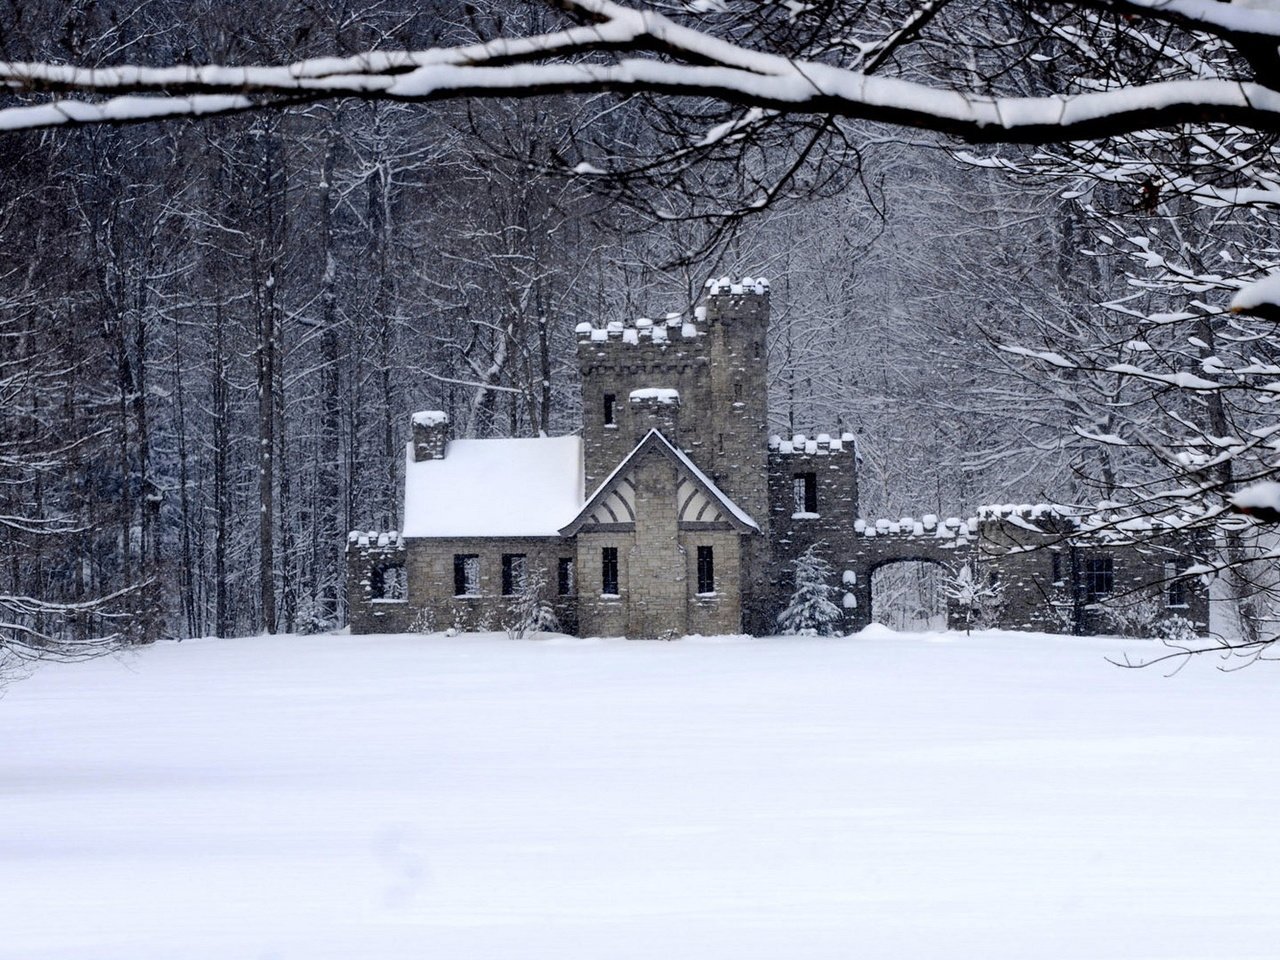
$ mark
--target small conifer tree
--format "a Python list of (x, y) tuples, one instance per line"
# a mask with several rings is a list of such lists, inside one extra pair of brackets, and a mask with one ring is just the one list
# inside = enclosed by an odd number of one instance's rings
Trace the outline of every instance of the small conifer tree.
[(958, 610), (967, 635), (974, 627), (983, 628), (994, 626), (998, 622), (1000, 611), (1004, 601), (1003, 587), (997, 582), (985, 582), (976, 574), (970, 564), (966, 564), (944, 583), (944, 593)]
[(837, 590), (831, 582), (835, 569), (817, 552), (822, 543), (814, 543), (794, 561), (795, 575), (795, 589), (786, 608), (779, 616), (778, 623), (781, 633), (789, 635), (832, 636), (840, 634), (843, 617), (841, 609), (834, 600)]
[(547, 598), (548, 586), (547, 578), (541, 567), (531, 566), (524, 577), (520, 592), (514, 601), (504, 624), (509, 639), (522, 639), (532, 633), (558, 631), (560, 626), (552, 604)]

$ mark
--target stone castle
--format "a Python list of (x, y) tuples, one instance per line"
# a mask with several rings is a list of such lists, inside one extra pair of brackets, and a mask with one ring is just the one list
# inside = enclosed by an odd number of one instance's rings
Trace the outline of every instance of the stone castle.
[[(973, 518), (866, 520), (859, 517), (857, 446), (852, 435), (838, 432), (784, 438), (769, 435), (766, 347), (770, 300), (767, 280), (710, 280), (694, 315), (577, 326), (577, 358), (582, 380), (583, 423), (579, 436), (525, 439), (451, 439), (448, 416), (435, 410), (414, 415), (406, 458), (403, 530), (351, 533), (348, 544), (348, 592), (352, 632), (503, 628), (532, 593), (554, 612), (561, 630), (585, 636), (671, 637), (689, 634), (770, 634), (793, 589), (794, 560), (813, 543), (834, 568), (847, 632), (871, 623), (873, 573), (888, 563), (923, 560), (1000, 585), (999, 608), (988, 612), (1001, 627), (1094, 633), (1108, 604), (1142, 605), (1148, 620), (1176, 614), (1203, 628), (1208, 621), (1207, 594), (1198, 581), (1178, 576), (1188, 564), (1176, 535), (1119, 543), (1085, 533), (1069, 512), (1045, 505), (1005, 505), (980, 509)], [(962, 612), (952, 603), (948, 619), (958, 624)]]

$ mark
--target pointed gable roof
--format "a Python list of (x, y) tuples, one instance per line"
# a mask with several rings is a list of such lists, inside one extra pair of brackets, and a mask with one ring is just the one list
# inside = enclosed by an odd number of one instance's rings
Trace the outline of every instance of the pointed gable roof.
[(742, 533), (759, 533), (759, 528), (755, 521), (735, 503), (683, 452), (670, 443), (658, 429), (652, 429), (597, 487), (572, 521), (560, 530), (561, 536), (574, 536), (599, 507), (626, 483), (629, 470), (647, 451), (654, 450), (672, 459), (689, 483), (712, 503), (716, 504), (731, 526)]

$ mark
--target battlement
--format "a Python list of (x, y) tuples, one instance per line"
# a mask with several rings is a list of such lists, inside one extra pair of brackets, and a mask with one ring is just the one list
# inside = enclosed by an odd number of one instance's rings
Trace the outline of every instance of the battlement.
[(1064, 505), (1045, 503), (1036, 504), (993, 504), (978, 506), (977, 515), (980, 520), (1002, 520), (1014, 518), (1033, 521), (1045, 518), (1053, 518), (1075, 520), (1078, 511)]
[(714, 278), (707, 280), (705, 286), (706, 292), (709, 297), (740, 297), (753, 295), (767, 297), (769, 293), (769, 281), (764, 278), (743, 277), (738, 281), (726, 276), (718, 279)]
[(897, 519), (856, 520), (854, 524), (855, 533), (865, 538), (874, 538), (878, 536), (895, 536), (911, 538), (924, 538), (965, 541), (975, 536), (979, 527), (978, 517), (962, 518), (952, 517), (941, 520), (934, 514), (926, 514), (918, 520), (908, 516)]
[(705, 311), (699, 306), (692, 317), (676, 312), (666, 314), (664, 318), (659, 320), (643, 317), (622, 321), (611, 321), (603, 326), (597, 326), (585, 321), (578, 324), (575, 330), (579, 344), (639, 346), (643, 344), (663, 345), (681, 341), (695, 340), (705, 335), (705, 330), (699, 327), (699, 322), (705, 320)]
[(398, 531), (368, 531), (354, 530), (349, 532), (347, 547), (348, 552), (354, 550), (377, 551), (387, 553), (403, 550), (405, 546), (403, 538)]
[(787, 440), (778, 435), (769, 436), (768, 447), (771, 454), (792, 455), (831, 455), (845, 452), (856, 453), (856, 442), (853, 434), (845, 432), (836, 437), (826, 433), (821, 433), (811, 437), (797, 433)]

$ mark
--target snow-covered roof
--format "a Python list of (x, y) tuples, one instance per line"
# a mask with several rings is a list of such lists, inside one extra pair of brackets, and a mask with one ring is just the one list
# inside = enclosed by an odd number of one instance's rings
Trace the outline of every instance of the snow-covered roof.
[(576, 516), (583, 503), (582, 440), (575, 435), (558, 438), (454, 440), (447, 445), (444, 458), (414, 462), (410, 446), (406, 456), (403, 537), (482, 537), (553, 536)]
[(655, 447), (675, 459), (704, 491), (727, 511), (741, 528), (745, 530), (759, 531), (758, 525), (744, 510), (735, 503), (683, 452), (670, 443), (658, 429), (652, 429), (595, 489), (575, 515), (562, 529), (563, 535), (573, 535), (590, 514), (592, 510), (611, 490), (615, 482), (625, 475), (632, 463), (648, 448)]

